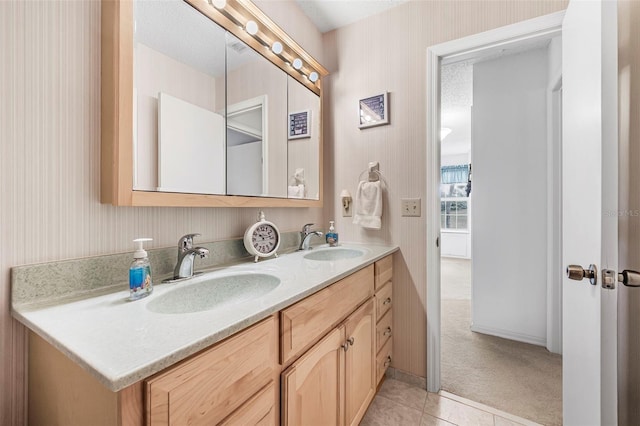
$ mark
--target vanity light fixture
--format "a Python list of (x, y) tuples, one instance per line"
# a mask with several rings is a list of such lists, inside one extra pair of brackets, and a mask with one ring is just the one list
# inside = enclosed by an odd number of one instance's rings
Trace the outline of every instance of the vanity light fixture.
[(258, 26), (256, 22), (252, 20), (248, 20), (245, 26), (245, 29), (250, 35), (255, 36), (258, 32)]
[(299, 70), (302, 68), (303, 63), (301, 59), (299, 58), (295, 58), (292, 64), (294, 69)]
[(272, 44), (271, 49), (274, 54), (279, 55), (281, 54), (283, 50), (283, 46), (281, 42), (277, 41), (276, 41)]
[(317, 72), (314, 71), (310, 73), (308, 78), (309, 78), (310, 81), (314, 83), (318, 80), (319, 76)]

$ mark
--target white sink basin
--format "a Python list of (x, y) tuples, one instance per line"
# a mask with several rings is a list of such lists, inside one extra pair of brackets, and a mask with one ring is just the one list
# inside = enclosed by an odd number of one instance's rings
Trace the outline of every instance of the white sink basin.
[(182, 288), (177, 288), (158, 297), (148, 303), (147, 308), (153, 312), (165, 314), (177, 314), (199, 312), (236, 304), (263, 296), (277, 287), (281, 282), (279, 278), (271, 275), (259, 274), (239, 274), (213, 278)]
[(304, 254), (304, 258), (309, 260), (324, 261), (332, 261), (355, 258), (363, 255), (365, 253), (359, 250), (346, 248), (329, 248), (311, 252), (305, 255)]

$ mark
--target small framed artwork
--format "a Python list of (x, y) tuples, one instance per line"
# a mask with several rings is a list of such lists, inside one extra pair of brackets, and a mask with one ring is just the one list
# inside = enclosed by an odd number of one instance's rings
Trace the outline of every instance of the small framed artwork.
[(359, 116), (359, 129), (389, 124), (389, 113), (388, 92), (384, 92), (384, 93), (359, 100), (358, 112)]
[(289, 133), (288, 138), (289, 140), (293, 139), (310, 138), (311, 136), (311, 110), (305, 110), (299, 112), (289, 113)]

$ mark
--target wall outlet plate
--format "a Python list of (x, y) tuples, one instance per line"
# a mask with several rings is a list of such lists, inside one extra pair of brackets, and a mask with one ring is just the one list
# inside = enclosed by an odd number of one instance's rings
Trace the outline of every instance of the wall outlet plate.
[(401, 199), (401, 204), (402, 216), (411, 217), (421, 217), (421, 198), (415, 198), (413, 199)]

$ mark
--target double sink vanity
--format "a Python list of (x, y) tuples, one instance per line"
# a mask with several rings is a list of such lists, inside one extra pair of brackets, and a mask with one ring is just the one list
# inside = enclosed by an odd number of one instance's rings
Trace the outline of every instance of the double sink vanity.
[(226, 267), (220, 267), (181, 282), (157, 285), (149, 297), (131, 303), (126, 290), (101, 295), (40, 304), (36, 301), (14, 305), (13, 315), (30, 329), (29, 382), (30, 424), (99, 425), (274, 424), (359, 424), (391, 359), (392, 254), (396, 247), (349, 244), (334, 248), (324, 246), (305, 251), (295, 251), (255, 264), (247, 258)]
[[(210, 243), (211, 257), (198, 263), (206, 272), (179, 282), (158, 284), (175, 266), (175, 252), (164, 249), (149, 250), (156, 285), (152, 294), (138, 301), (127, 301), (126, 274), (130, 253), (12, 268), (12, 314), (29, 329), (29, 422), (33, 425), (277, 425), (352, 425), (360, 423), (392, 358), (392, 255), (398, 247), (354, 244), (294, 251), (309, 241), (297, 238), (279, 257), (253, 264), (239, 239)], [(167, 207), (323, 207), (322, 78), (329, 72), (249, 0), (179, 0), (151, 1), (103, 0), (101, 12), (101, 202), (118, 206)]]

